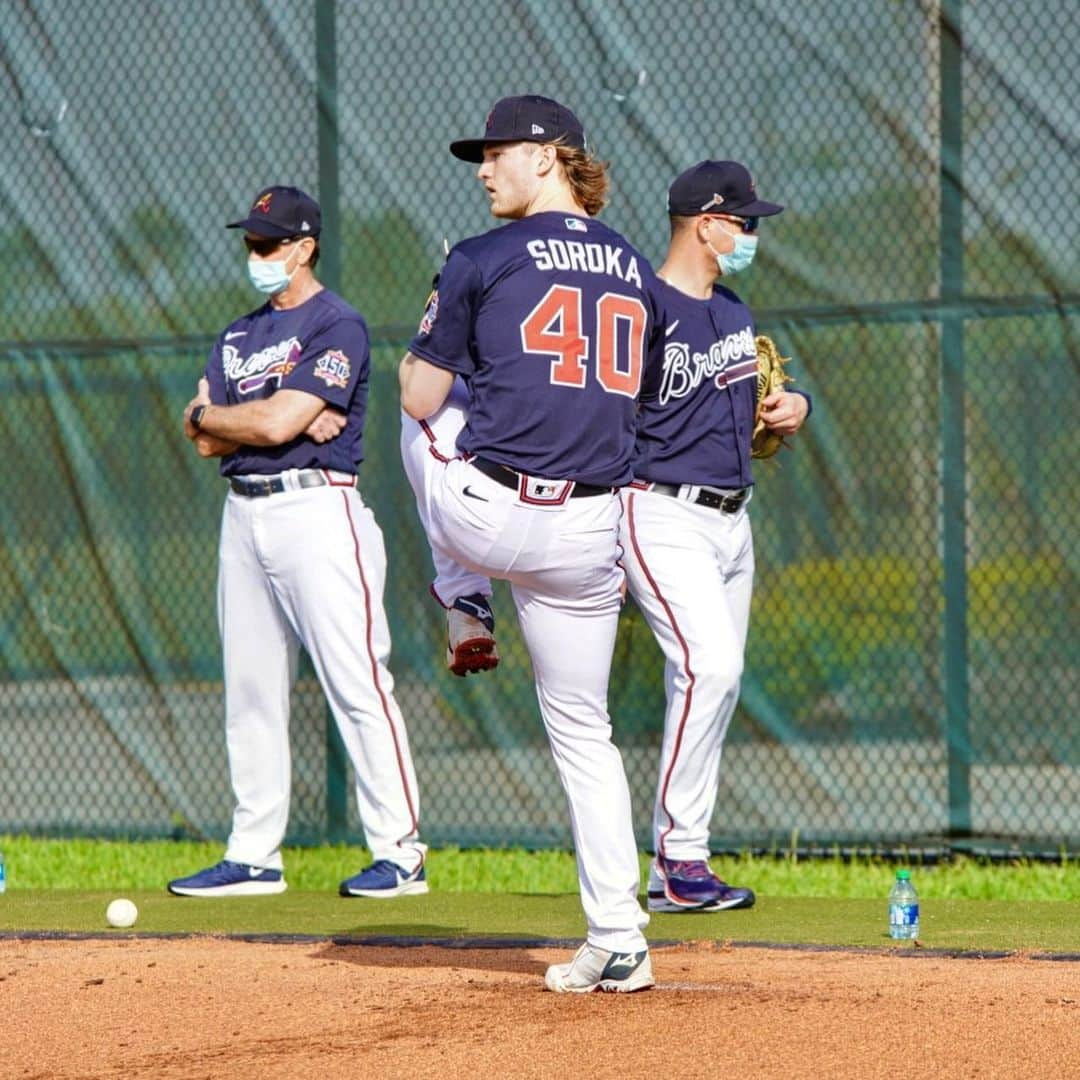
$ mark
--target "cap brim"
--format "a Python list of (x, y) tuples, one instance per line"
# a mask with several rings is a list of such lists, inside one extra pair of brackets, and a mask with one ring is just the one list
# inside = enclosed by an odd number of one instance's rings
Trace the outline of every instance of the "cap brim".
[[(255, 217), (249, 217), (244, 219), (226, 224), (226, 228), (241, 228), (253, 234), (274, 238), (283, 239), (292, 237), (295, 233), (263, 218)], [(306, 235), (318, 235), (314, 231)]]
[(747, 217), (763, 217), (775, 215), (783, 211), (784, 206), (761, 200), (756, 200), (750, 204), (729, 210), (718, 209), (718, 213), (728, 213), (734, 216)]
[(473, 163), (482, 163), (484, 148), (490, 145), (504, 144), (529, 141), (518, 136), (510, 137), (458, 140), (450, 144), (450, 150), (451, 154), (461, 160)]

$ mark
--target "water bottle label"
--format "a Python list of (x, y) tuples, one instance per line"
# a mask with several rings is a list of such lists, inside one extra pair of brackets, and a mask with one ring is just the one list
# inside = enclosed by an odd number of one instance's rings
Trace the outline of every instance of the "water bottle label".
[(890, 906), (890, 923), (895, 926), (914, 926), (918, 924), (919, 918), (919, 904), (894, 904)]

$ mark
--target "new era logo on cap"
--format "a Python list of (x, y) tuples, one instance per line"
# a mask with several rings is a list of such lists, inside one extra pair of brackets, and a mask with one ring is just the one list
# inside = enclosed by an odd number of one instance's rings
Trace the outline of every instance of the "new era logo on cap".
[(477, 163), (483, 161), (484, 147), (488, 145), (524, 141), (560, 142), (571, 147), (585, 149), (587, 145), (583, 127), (572, 111), (552, 99), (534, 95), (503, 98), (498, 101), (487, 116), (484, 136), (480, 138), (457, 140), (450, 145), (451, 153), (462, 160)]
[(227, 228), (242, 228), (253, 234), (283, 239), (303, 234), (318, 236), (321, 230), (321, 213), (318, 203), (309, 195), (297, 187), (276, 185), (259, 192), (252, 204), (248, 216), (240, 220), (228, 223)]

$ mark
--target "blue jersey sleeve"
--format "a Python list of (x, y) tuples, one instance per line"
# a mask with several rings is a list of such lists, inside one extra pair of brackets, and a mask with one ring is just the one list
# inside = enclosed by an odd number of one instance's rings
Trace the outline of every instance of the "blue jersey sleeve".
[(472, 260), (455, 248), (451, 252), (436, 282), (418, 331), (408, 349), (412, 354), (440, 368), (468, 377), (474, 373), (476, 364), (473, 346), (473, 330), (476, 313), (483, 288), (480, 270)]
[(305, 391), (320, 398), (343, 411), (347, 411), (358, 382), (366, 379), (370, 361), (368, 336), (362, 322), (352, 318), (340, 318), (319, 329), (305, 342), (293, 369), (286, 374), (281, 383), (282, 388)]
[(209, 394), (211, 403), (220, 405), (228, 403), (227, 388), (222, 359), (222, 340), (219, 336), (212, 350), (203, 374), (209, 385)]
[(650, 269), (646, 275), (646, 298), (649, 309), (649, 334), (646, 340), (645, 359), (639, 395), (640, 400), (656, 399), (664, 372), (665, 347), (669, 326), (674, 323), (674, 316), (669, 316), (661, 289), (656, 284), (659, 280)]

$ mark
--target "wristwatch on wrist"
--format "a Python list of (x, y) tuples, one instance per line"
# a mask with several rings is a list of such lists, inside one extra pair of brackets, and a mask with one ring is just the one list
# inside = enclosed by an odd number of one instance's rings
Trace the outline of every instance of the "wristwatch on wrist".
[(190, 422), (195, 430), (200, 430), (202, 418), (208, 405), (204, 404), (200, 404), (193, 409), (189, 417)]

